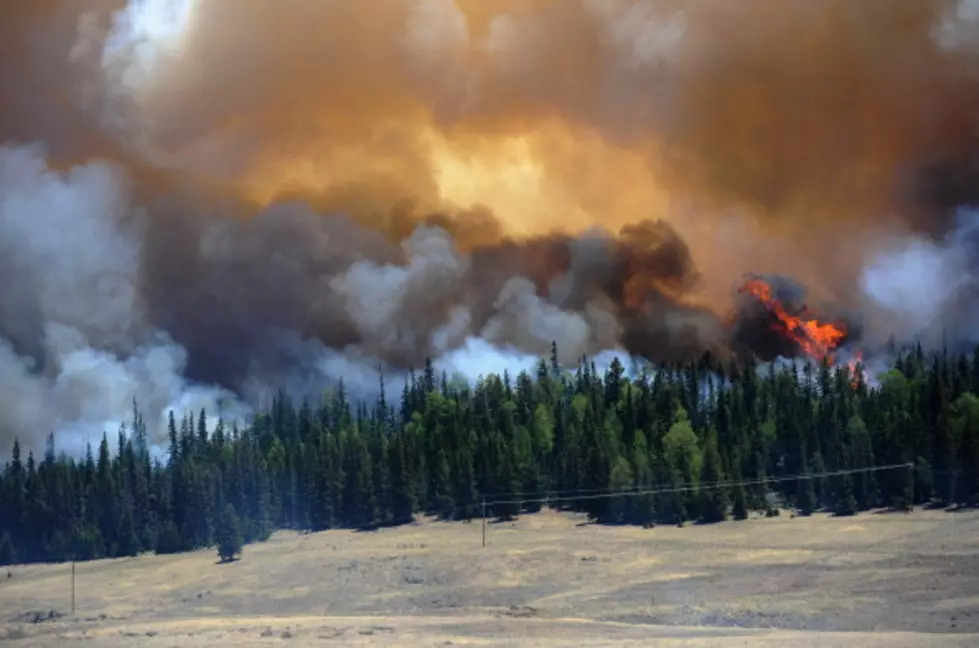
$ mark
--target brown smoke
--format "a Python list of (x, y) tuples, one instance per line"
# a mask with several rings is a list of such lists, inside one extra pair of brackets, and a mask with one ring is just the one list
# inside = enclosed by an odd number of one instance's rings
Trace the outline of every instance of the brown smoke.
[[(731, 285), (746, 273), (790, 275), (808, 285), (811, 298), (864, 307), (857, 276), (870, 257), (907, 231), (938, 237), (950, 229), (953, 208), (979, 200), (979, 11), (973, 0), (741, 0), (735, 3), (710, 0), (184, 0), (194, 8), (184, 31), (167, 40), (159, 21), (127, 26), (124, 0), (1, 0), (0, 5), (0, 141), (46, 146), (48, 167), (65, 171), (101, 158), (120, 165), (121, 223), (140, 232), (133, 321), (124, 342), (105, 343), (113, 352), (128, 353), (152, 331), (163, 331), (188, 352), (187, 375), (237, 388), (251, 377), (309, 354), (307, 341), (403, 366), (457, 347), (471, 335), (530, 353), (546, 352), (551, 339), (560, 339), (568, 356), (617, 346), (656, 359), (685, 357), (730, 346)], [(20, 355), (38, 356), (46, 314), (29, 299), (9, 297), (0, 304), (0, 333)], [(141, 41), (139, 26), (157, 34)]]
[[(974, 197), (977, 83), (975, 53), (957, 48), (956, 3), (911, 0), (744, 2), (477, 0), (378, 0), (369, 3), (243, 0), (209, 0), (199, 5), (181, 48), (160, 64), (139, 93), (113, 102), (118, 136), (151, 152), (160, 162), (237, 186), (245, 196), (264, 204), (281, 195), (307, 198), (323, 209), (344, 211), (378, 227), (389, 228), (392, 207), (408, 197), (425, 211), (478, 202), (489, 207), (512, 235), (525, 237), (557, 229), (574, 233), (596, 224), (612, 229), (652, 216), (672, 219), (687, 237), (733, 210), (761, 219), (762, 231), (740, 234), (759, 248), (767, 230), (785, 236), (792, 254), (752, 252), (765, 271), (799, 272), (826, 292), (844, 293), (859, 260), (841, 264), (836, 277), (817, 276), (797, 258), (823, 255), (838, 247), (838, 228), (847, 228), (854, 250), (867, 243), (866, 226), (892, 217), (934, 232), (946, 227), (948, 207)], [(753, 269), (740, 258), (704, 273), (713, 298), (728, 293), (729, 276)], [(691, 240), (696, 259), (714, 255), (716, 243)], [(698, 217), (673, 213), (679, 203), (694, 206)]]
[[(744, 209), (794, 229), (809, 219), (832, 217), (844, 221), (878, 218), (898, 207), (917, 224), (934, 225), (935, 213), (902, 203), (911, 173), (965, 163), (975, 141), (976, 64), (971, 54), (938, 46), (946, 16), (954, 16), (955, 3), (900, 0), (713, 3), (708, 1), (542, 0), (379, 0), (370, 3), (243, 0), (199, 0), (184, 44), (156, 69), (137, 96), (113, 98), (120, 128), (132, 141), (146, 139), (159, 158), (202, 174), (234, 179), (249, 196), (266, 203), (279, 194), (317, 196), (323, 206), (377, 216), (405, 197), (435, 206), (454, 197), (488, 203), (513, 233), (528, 234), (600, 224), (614, 228), (665, 209), (666, 197), (696, 198), (701, 207)], [(82, 126), (68, 109), (68, 89), (97, 80), (66, 64), (79, 39), (77, 26), (84, 9), (99, 8), (103, 30), (116, 1), (26, 3), (3, 22), (17, 30), (18, 53), (46, 66), (46, 104), (58, 86), (59, 133)], [(941, 204), (966, 183), (945, 172), (940, 180), (916, 189), (916, 196)], [(18, 102), (34, 113), (36, 101)]]

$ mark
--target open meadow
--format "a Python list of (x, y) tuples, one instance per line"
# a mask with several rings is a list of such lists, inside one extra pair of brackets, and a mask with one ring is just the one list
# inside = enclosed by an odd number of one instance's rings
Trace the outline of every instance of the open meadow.
[(487, 547), (481, 547), (481, 524), (427, 521), (373, 532), (331, 531), (314, 534), (277, 533), (266, 543), (246, 547), (242, 561), (218, 565), (215, 551), (78, 563), (76, 570), (76, 613), (71, 615), (70, 564), (17, 566), (0, 574), (0, 640), (11, 646), (157, 646), (292, 645), (438, 646), (461, 645), (620, 646), (979, 646), (979, 512), (918, 511), (910, 514), (879, 513), (847, 518), (828, 517), (756, 519), (705, 526), (640, 528), (592, 526), (577, 516), (549, 511), (487, 526)]

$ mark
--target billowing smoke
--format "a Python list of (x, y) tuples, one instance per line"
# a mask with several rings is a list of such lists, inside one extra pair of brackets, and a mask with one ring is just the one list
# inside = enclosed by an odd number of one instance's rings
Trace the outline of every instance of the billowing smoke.
[(770, 358), (806, 351), (772, 326), (772, 312), (735, 290), (751, 272), (768, 279), (793, 316), (809, 312), (847, 329), (841, 344), (878, 344), (889, 336), (969, 339), (978, 313), (973, 205), (979, 201), (979, 4), (974, 0), (681, 1), (653, 0), (278, 0), (39, 0), (0, 7), (0, 453), (16, 433), (34, 448), (52, 430), (75, 446), (126, 419), (135, 398), (156, 431), (171, 407), (242, 416), (280, 389), (313, 398), (341, 376), (350, 389), (367, 396), (432, 358), (451, 376), (474, 380), (480, 374), (531, 367), (556, 341), (562, 363), (613, 351), (661, 362), (746, 351)]
[(310, 397), (339, 378), (361, 395), (378, 389), (382, 372), (397, 378), (433, 357), (450, 374), (472, 380), (491, 371), (527, 369), (557, 341), (562, 363), (615, 348), (659, 358), (691, 356), (725, 343), (717, 315), (681, 305), (699, 278), (685, 243), (664, 221), (638, 223), (613, 234), (594, 230), (581, 237), (558, 235), (528, 243), (502, 239), (461, 249), (443, 215), (442, 226), (420, 223), (400, 242), (359, 224), (346, 215), (319, 212), (303, 202), (276, 203), (250, 216), (243, 205), (199, 193), (169, 193), (140, 200), (121, 166), (95, 161), (61, 172), (49, 169), (38, 146), (0, 149), (0, 239), (4, 246), (0, 271), (5, 287), (2, 315), (4, 345), (0, 363), (8, 385), (3, 422), (11, 434), (24, 430), (86, 432), (89, 439), (123, 420), (135, 400), (152, 414), (157, 430), (170, 408), (205, 407), (220, 415), (242, 414), (236, 394), (257, 405), (280, 389)]
[(895, 240), (891, 247), (867, 265), (860, 279), (864, 292), (902, 328), (891, 332), (904, 338), (912, 336), (931, 344), (955, 345), (979, 343), (979, 331), (975, 328), (979, 319), (979, 210), (962, 209), (957, 212), (957, 227), (938, 240), (906, 237)]
[(234, 404), (233, 394), (224, 390), (191, 385), (185, 377), (187, 351), (150, 323), (140, 285), (145, 217), (129, 203), (124, 170), (107, 163), (93, 162), (61, 174), (49, 170), (38, 147), (0, 149), (0, 280), (4, 288), (0, 302), (0, 369), (3, 387), (0, 391), (0, 427), (5, 437), (18, 433), (30, 438), (59, 430), (76, 433), (66, 435), (67, 444), (100, 435), (107, 423), (118, 423), (137, 397), (150, 412), (162, 413), (166, 407), (213, 407), (224, 398)]

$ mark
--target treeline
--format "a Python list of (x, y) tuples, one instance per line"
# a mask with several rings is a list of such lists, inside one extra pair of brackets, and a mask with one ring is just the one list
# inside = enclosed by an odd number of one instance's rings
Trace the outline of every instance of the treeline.
[[(217, 526), (231, 514), (245, 542), (263, 540), (277, 528), (313, 530), (402, 524), (423, 512), (457, 520), (480, 515), (485, 497), (488, 515), (505, 518), (538, 510), (548, 498), (554, 507), (582, 511), (601, 523), (655, 524), (744, 518), (751, 509), (776, 514), (776, 505), (789, 504), (805, 515), (822, 508), (843, 515), (879, 506), (906, 507), (914, 503), (975, 504), (979, 490), (979, 354), (925, 356), (920, 347), (902, 355), (874, 388), (846, 367), (719, 366), (708, 356), (698, 363), (670, 366), (629, 379), (618, 360), (603, 374), (585, 361), (572, 373), (542, 359), (534, 373), (490, 375), (473, 386), (436, 374), (431, 365), (409, 379), (399, 402), (352, 403), (341, 385), (318, 403), (294, 403), (283, 393), (245, 429), (209, 424), (206, 411), (170, 420), (167, 459), (152, 460), (145, 423), (137, 407), (111, 447), (108, 437), (82, 459), (57, 454), (53, 438), (42, 458), (23, 454), (17, 442), (0, 478), (0, 564), (178, 552), (212, 545), (224, 533)], [(798, 479), (791, 476), (911, 462), (916, 470), (865, 471), (831, 477)], [(631, 489), (656, 492), (631, 496), (592, 496)]]

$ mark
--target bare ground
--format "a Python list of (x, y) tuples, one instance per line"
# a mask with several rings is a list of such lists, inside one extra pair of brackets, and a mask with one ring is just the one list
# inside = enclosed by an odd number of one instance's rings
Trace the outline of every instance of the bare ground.
[(266, 543), (246, 547), (243, 560), (222, 566), (213, 551), (78, 563), (75, 614), (70, 615), (70, 565), (33, 565), (0, 572), (0, 639), (12, 646), (179, 646), (311, 644), (434, 646), (458, 645), (625, 646), (978, 646), (979, 634), (979, 513), (921, 511), (910, 514), (865, 514), (855, 518), (761, 519), (708, 526), (639, 528), (586, 525), (580, 517), (551, 512), (524, 517), (514, 523), (488, 524), (488, 547), (482, 548), (480, 524), (426, 522), (373, 532), (334, 531), (307, 535), (279, 533)]

